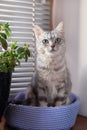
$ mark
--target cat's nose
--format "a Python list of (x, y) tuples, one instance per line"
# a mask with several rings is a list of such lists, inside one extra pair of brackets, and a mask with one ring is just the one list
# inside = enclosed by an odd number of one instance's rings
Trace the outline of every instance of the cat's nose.
[(51, 48), (54, 49), (55, 45), (51, 45)]

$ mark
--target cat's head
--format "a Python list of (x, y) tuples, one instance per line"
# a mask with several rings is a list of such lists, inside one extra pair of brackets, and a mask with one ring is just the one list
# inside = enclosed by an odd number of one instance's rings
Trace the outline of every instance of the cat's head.
[(37, 52), (40, 54), (44, 54), (45, 56), (45, 54), (49, 56), (51, 56), (64, 55), (65, 53), (65, 48), (64, 35), (63, 22), (59, 23), (57, 27), (53, 30), (51, 31), (45, 31), (40, 27), (36, 25), (34, 27), (34, 31), (36, 39), (36, 46)]

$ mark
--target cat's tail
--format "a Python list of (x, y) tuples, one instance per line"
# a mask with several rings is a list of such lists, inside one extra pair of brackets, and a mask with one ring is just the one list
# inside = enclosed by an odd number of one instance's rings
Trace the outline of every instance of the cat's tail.
[(9, 101), (9, 105), (11, 102), (11, 104), (24, 105), (35, 106), (35, 99), (31, 98), (27, 98), (29, 99), (21, 100), (15, 100)]
[(34, 90), (32, 86), (28, 86), (28, 87), (25, 93), (19, 93), (15, 98), (10, 101), (9, 102), (9, 103), (21, 105), (26, 105), (33, 106), (37, 106), (37, 95), (35, 89)]

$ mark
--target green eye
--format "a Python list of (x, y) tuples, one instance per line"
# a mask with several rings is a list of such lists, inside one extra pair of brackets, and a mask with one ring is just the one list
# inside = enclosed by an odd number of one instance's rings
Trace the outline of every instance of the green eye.
[(42, 43), (46, 45), (50, 42), (46, 39), (43, 39), (42, 42)]
[(61, 38), (57, 38), (55, 39), (55, 43), (56, 43), (60, 44), (61, 40)]

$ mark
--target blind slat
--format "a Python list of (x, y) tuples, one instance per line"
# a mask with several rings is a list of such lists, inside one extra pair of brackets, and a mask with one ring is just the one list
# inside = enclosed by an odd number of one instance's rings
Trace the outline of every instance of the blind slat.
[(11, 87), (13, 88), (17, 88), (28, 87), (29, 83), (30, 82), (23, 82), (17, 83), (19, 82), (15, 83), (12, 82)]
[(18, 15), (16, 16), (21, 15), (26, 15), (24, 16), (33, 15), (31, 14), (33, 13), (29, 12), (22, 10), (24, 11), (16, 10), (10, 10), (10, 7), (9, 10), (7, 9), (0, 8), (0, 12), (3, 13), (7, 14), (7, 15), (11, 14), (9, 15), (14, 14)]
[(22, 82), (20, 83), (25, 82), (31, 82), (31, 79), (33, 78), (29, 77), (25, 77), (27, 78), (22, 77), (20, 78), (13, 78), (12, 81), (13, 83)]
[(12, 3), (17, 2), (15, 3), (20, 3), (23, 4), (21, 3), (26, 4), (32, 4), (33, 3), (32, 0), (21, 0), (23, 1), (19, 0), (11, 1), (9, 0), (4, 0), (2, 1), (11, 3), (12, 2)]
[(12, 74), (12, 78), (19, 77), (32, 77), (33, 73), (34, 72), (28, 72), (16, 73), (15, 72)]
[(36, 55), (35, 48), (35, 41), (33, 29), (33, 24), (37, 24), (41, 26), (44, 30), (49, 30), (50, 28), (50, 0), (46, 0), (46, 3), (44, 4), (42, 4), (42, 0), (14, 0), (16, 1), (10, 0), (1, 0), (0, 3), (0, 23), (10, 22), (10, 27), (12, 30), (12, 38), (8, 40), (9, 44), (9, 46), (13, 43), (11, 42), (17, 41), (17, 42), (19, 46), (23, 46), (24, 43), (26, 43), (30, 45), (31, 56), (28, 60), (28, 62), (24, 62), (24, 60), (21, 60), (21, 65), (16, 67), (15, 68), (14, 72), (12, 74), (11, 92), (11, 95), (13, 95), (18, 92), (27, 90), (26, 89), (26, 87), (28, 87), (31, 83), (32, 78), (35, 71), (35, 53)]
[(0, 6), (4, 8), (4, 7), (7, 8), (11, 8), (16, 9), (14, 8), (18, 9), (16, 8), (21, 9), (31, 10), (29, 9), (33, 10), (33, 6), (28, 7), (23, 5), (23, 6), (21, 5), (9, 4), (4, 3), (6, 4), (3, 3), (2, 5), (0, 1)]
[(23, 67), (19, 67), (21, 68), (15, 68), (15, 71), (18, 72), (33, 72), (34, 70), (34, 68), (32, 67), (25, 67), (27, 68)]

